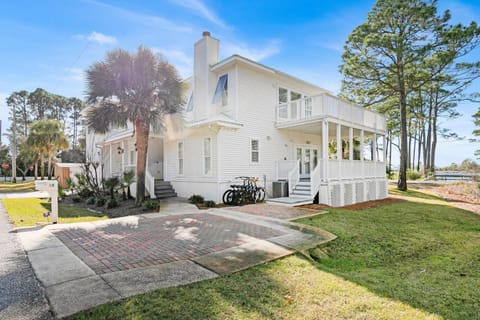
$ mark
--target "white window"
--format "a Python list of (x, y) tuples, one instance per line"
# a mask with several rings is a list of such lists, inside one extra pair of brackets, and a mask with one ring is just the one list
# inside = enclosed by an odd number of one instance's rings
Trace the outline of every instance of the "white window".
[(305, 117), (309, 117), (312, 116), (312, 98), (305, 98)]
[(189, 112), (193, 110), (193, 92), (192, 92), (189, 98), (188, 103), (186, 108), (186, 112)]
[(179, 175), (183, 175), (184, 173), (184, 143), (182, 142), (178, 142), (177, 146), (178, 162), (178, 173)]
[(211, 161), (212, 156), (211, 149), (211, 138), (209, 137), (205, 137), (207, 138), (204, 138), (203, 148), (204, 160), (204, 175), (211, 175), (212, 159)]
[(280, 104), (289, 102), (288, 101), (288, 89), (281, 87), (279, 87), (278, 98), (278, 103)]
[(215, 91), (213, 101), (214, 104), (220, 103), (224, 106), (228, 104), (228, 74), (226, 74), (219, 77)]
[(251, 163), (259, 163), (259, 140), (257, 139), (251, 139), (250, 145), (251, 155)]

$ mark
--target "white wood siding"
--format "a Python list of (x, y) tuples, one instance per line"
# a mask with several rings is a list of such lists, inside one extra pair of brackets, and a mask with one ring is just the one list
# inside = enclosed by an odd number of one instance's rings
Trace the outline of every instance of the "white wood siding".
[[(275, 112), (277, 97), (277, 83), (274, 77), (261, 73), (245, 67), (237, 67), (238, 86), (236, 90), (240, 99), (238, 106), (239, 111), (237, 120), (244, 125), (241, 129), (221, 129), (218, 135), (221, 161), (220, 166), (220, 182), (230, 181), (239, 175), (256, 176), (263, 182), (263, 175), (266, 175), (268, 190), (271, 186), (271, 182), (275, 179), (275, 163), (279, 160), (295, 160), (295, 146), (300, 145), (314, 145), (319, 147), (319, 153), (321, 149), (321, 135), (306, 134), (290, 130), (280, 130), (275, 128)], [(251, 138), (259, 139), (260, 145), (260, 163), (250, 163), (250, 146)], [(293, 88), (302, 92), (307, 92), (310, 88)], [(224, 188), (229, 187), (227, 182)]]

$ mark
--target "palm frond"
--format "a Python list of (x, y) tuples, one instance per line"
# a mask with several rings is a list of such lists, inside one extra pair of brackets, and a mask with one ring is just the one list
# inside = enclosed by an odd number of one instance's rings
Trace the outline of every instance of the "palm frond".
[(122, 106), (123, 105), (116, 104), (105, 100), (101, 101), (94, 106), (90, 108), (86, 111), (85, 119), (85, 123), (86, 127), (91, 129), (95, 132), (100, 133), (105, 133), (113, 127), (118, 127), (123, 128), (127, 127), (128, 115)]

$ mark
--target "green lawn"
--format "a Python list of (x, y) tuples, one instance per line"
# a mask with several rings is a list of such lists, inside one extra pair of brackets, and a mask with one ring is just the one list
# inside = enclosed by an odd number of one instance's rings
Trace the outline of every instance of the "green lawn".
[(19, 181), (16, 183), (12, 183), (8, 181), (0, 181), (0, 193), (15, 192), (21, 192), (34, 191), (35, 189), (35, 185), (34, 181), (30, 181), (22, 182), (24, 181)]
[[(330, 209), (328, 214), (297, 220), (302, 223), (320, 227), (338, 235), (338, 239), (327, 245), (325, 257), (313, 262), (298, 255), (292, 256), (244, 271), (219, 278), (176, 288), (161, 289), (94, 308), (75, 315), (71, 319), (477, 319), (480, 312), (480, 216), (447, 206), (408, 202), (400, 202), (389, 205), (357, 211)], [(290, 303), (285, 299), (286, 294), (294, 300)]]
[[(33, 226), (37, 224), (47, 224), (47, 219), (43, 217), (43, 213), (52, 209), (49, 202), (45, 200), (34, 198), (22, 198), (20, 199), (2, 199), (3, 203), (7, 210), (8, 215), (16, 227)], [(59, 203), (59, 223), (67, 223), (93, 221), (98, 220), (107, 219), (108, 217), (104, 215), (86, 210), (86, 209), (69, 206)]]
[(399, 190), (396, 188), (389, 188), (388, 193), (394, 195), (398, 195), (402, 196), (411, 197), (422, 199), (435, 200), (442, 200), (443, 202), (443, 198), (440, 197), (432, 194), (422, 192), (417, 190), (409, 189), (407, 191), (403, 191)]

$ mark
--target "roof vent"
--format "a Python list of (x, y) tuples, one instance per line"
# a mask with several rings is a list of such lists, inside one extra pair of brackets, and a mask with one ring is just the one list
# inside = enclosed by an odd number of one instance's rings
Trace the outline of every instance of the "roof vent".
[(211, 35), (209, 31), (204, 31), (202, 34), (203, 37), (207, 37), (206, 36), (210, 37)]

